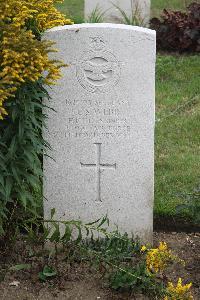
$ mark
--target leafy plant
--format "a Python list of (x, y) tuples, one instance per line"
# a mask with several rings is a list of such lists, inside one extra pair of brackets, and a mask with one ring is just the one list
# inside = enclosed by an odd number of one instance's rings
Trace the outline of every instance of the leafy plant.
[(52, 268), (52, 267), (45, 265), (42, 271), (40, 272), (39, 273), (39, 278), (41, 281), (45, 281), (49, 279), (51, 279), (57, 275), (57, 271)]
[[(45, 117), (42, 112), (43, 107), (42, 98), (49, 98), (47, 91), (44, 89), (43, 84), (53, 84), (60, 76), (60, 68), (64, 66), (62, 62), (50, 59), (48, 54), (55, 51), (52, 47), (52, 42), (46, 41), (41, 41), (41, 36), (42, 32), (56, 25), (72, 24), (71, 20), (65, 18), (54, 6), (54, 0), (41, 0), (35, 1), (23, 0), (19, 0), (17, 4), (14, 0), (0, 1), (0, 12), (1, 16), (0, 21), (1, 32), (0, 37), (0, 170), (0, 237), (2, 237), (2, 245), (14, 237), (19, 224), (22, 223), (31, 216), (38, 217), (42, 209), (41, 185), (42, 175), (42, 157), (45, 150), (48, 146), (42, 137), (42, 128), (44, 124)], [(46, 70), (46, 77), (42, 77)]]
[(119, 21), (123, 21), (121, 22), (128, 25), (139, 26), (145, 26), (145, 22), (144, 18), (142, 18), (139, 6), (139, 3), (134, 1), (135, 0), (130, 0), (131, 2), (131, 15), (127, 15), (127, 13), (119, 6), (114, 3), (111, 4), (120, 12), (121, 16), (122, 19)]
[[(61, 221), (55, 220), (55, 209), (51, 209), (51, 216), (49, 220), (41, 220), (43, 224), (43, 232), (41, 241), (46, 242), (51, 241), (51, 248), (49, 258), (53, 255), (55, 258), (55, 269), (48, 265), (45, 265), (43, 271), (39, 273), (40, 280), (45, 281), (59, 275), (58, 266), (58, 258), (59, 248), (66, 254), (65, 261), (68, 260), (72, 264), (72, 257), (76, 262), (87, 261), (91, 263), (98, 268), (103, 268), (104, 272), (101, 274), (109, 281), (109, 285), (114, 289), (128, 289), (143, 292), (150, 295), (157, 295), (161, 293), (161, 285), (156, 282), (155, 277), (147, 271), (145, 261), (141, 256), (141, 246), (138, 240), (130, 239), (127, 234), (121, 235), (117, 230), (113, 232), (108, 232), (109, 221), (106, 216), (93, 222), (85, 224), (83, 222), (74, 220), (68, 221)], [(31, 220), (27, 223), (26, 228), (28, 235), (27, 240), (33, 244), (36, 242), (38, 234), (39, 220), (36, 224), (34, 218), (31, 225)], [(53, 244), (55, 248), (53, 252), (52, 248)], [(82, 237), (86, 235), (87, 239)], [(63, 248), (59, 247), (63, 244)]]
[(147, 271), (144, 263), (142, 262), (135, 267), (129, 268), (131, 267), (126, 267), (116, 270), (114, 271), (116, 272), (111, 273), (109, 280), (110, 280), (110, 285), (113, 289), (118, 290), (134, 290), (134, 292), (138, 292), (140, 293), (147, 294), (152, 297), (158, 297), (164, 294), (164, 285), (161, 283), (156, 281), (154, 277), (148, 272)]
[(24, 213), (37, 215), (42, 204), (42, 197), (35, 198), (36, 190), (40, 189), (42, 174), (42, 163), (41, 159), (44, 149), (47, 145), (43, 139), (41, 132), (43, 124), (42, 103), (42, 97), (49, 97), (42, 85), (42, 80), (35, 83), (26, 84), (17, 90), (15, 97), (15, 101), (7, 102), (5, 106), (10, 116), (0, 123), (0, 163), (1, 167), (0, 180), (0, 234), (2, 235), (10, 225), (16, 226), (16, 220), (20, 220), (25, 216)]
[[(71, 265), (78, 263), (95, 267), (99, 270), (109, 286), (113, 289), (119, 291), (129, 291), (133, 293), (142, 293), (149, 296), (152, 299), (162, 299), (170, 295), (167, 285), (168, 278), (164, 272), (173, 261), (181, 261), (171, 253), (165, 242), (160, 242), (159, 246), (153, 249), (148, 245), (141, 246), (139, 240), (131, 238), (126, 234), (120, 234), (118, 230), (111, 232), (109, 230), (109, 221), (107, 216), (95, 221), (86, 224), (80, 221), (73, 220), (67, 221), (55, 219), (56, 215), (56, 210), (52, 208), (50, 218), (47, 220), (28, 219), (25, 225), (26, 234), (26, 247), (28, 246), (30, 254), (29, 245), (33, 246), (39, 243), (42, 245), (47, 244), (45, 248), (36, 247), (35, 251), (31, 251), (31, 256), (26, 257), (26, 263), (13, 266), (10, 270), (15, 271), (25, 270), (30, 272), (34, 271), (33, 261), (31, 257), (43, 256), (42, 270), (39, 274), (39, 280), (44, 281), (56, 278), (56, 282), (60, 282), (63, 272), (63, 263)], [(189, 291), (191, 284), (187, 286), (187, 293), (191, 294)], [(51, 242), (50, 248), (48, 251), (48, 242)], [(62, 268), (59, 264), (59, 260), (62, 261)], [(171, 256), (169, 261), (164, 258)], [(170, 287), (173, 284), (169, 282)], [(161, 260), (164, 259), (164, 264)]]
[(193, 220), (196, 224), (200, 224), (200, 186), (196, 188), (195, 188), (193, 192), (192, 193), (188, 193), (182, 194), (179, 196), (185, 200), (185, 203), (177, 206), (175, 210), (179, 213), (185, 211), (187, 211), (192, 218)]
[(157, 34), (157, 49), (160, 50), (174, 51), (185, 52), (183, 51), (192, 52), (200, 52), (200, 4), (195, 2), (189, 5), (186, 12), (176, 11), (169, 11), (165, 9), (163, 10), (163, 14), (160, 19), (156, 18), (151, 19), (150, 23), (150, 27), (155, 30), (156, 30)]
[(106, 11), (104, 11), (97, 5), (95, 8), (88, 17), (85, 21), (87, 23), (103, 23), (104, 21), (104, 19)]

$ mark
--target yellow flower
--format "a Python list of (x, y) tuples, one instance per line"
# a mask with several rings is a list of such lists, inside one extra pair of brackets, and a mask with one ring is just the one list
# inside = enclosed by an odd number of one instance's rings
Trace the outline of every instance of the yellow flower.
[(0, 120), (3, 120), (3, 115), (8, 115), (8, 114), (4, 108), (0, 106)]
[(186, 284), (187, 285), (182, 285), (182, 280), (180, 277), (176, 286), (174, 286), (172, 282), (169, 282), (166, 290), (168, 295), (166, 296), (165, 296), (164, 300), (192, 300), (194, 299), (192, 295), (190, 290), (192, 285), (192, 283)]
[(159, 245), (158, 249), (161, 251), (167, 251), (167, 247), (168, 249), (166, 242), (160, 242)]
[(144, 245), (142, 246), (140, 251), (143, 252), (145, 252), (147, 249), (148, 248)]
[(150, 272), (154, 272), (158, 273), (159, 272), (163, 272), (165, 268), (166, 268), (168, 264), (172, 259), (173, 257), (170, 250), (168, 250), (167, 244), (162, 242), (160, 242), (159, 247), (154, 249), (150, 249), (147, 253), (146, 260), (146, 266), (148, 271)]
[(64, 15), (57, 10), (54, 6), (55, 2), (62, 2), (64, 1), (48, 0), (6, 0), (0, 4), (0, 11), (1, 19), (5, 22), (9, 21), (17, 27), (24, 27), (27, 22), (33, 18), (36, 23), (36, 27), (40, 30), (38, 31), (43, 31), (49, 28), (59, 25), (72, 24), (72, 22), (70, 19), (66, 19)]

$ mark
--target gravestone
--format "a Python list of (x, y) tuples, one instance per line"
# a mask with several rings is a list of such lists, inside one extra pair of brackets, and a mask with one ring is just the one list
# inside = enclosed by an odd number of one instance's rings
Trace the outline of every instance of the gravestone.
[(142, 22), (141, 26), (142, 25), (147, 25), (149, 21), (150, 17), (150, 12), (151, 0), (85, 0), (85, 9), (84, 7), (85, 13), (84, 11), (86, 22), (94, 10), (103, 13), (103, 17), (105, 22), (118, 23), (122, 23), (123, 18), (122, 15), (117, 7), (118, 7), (124, 11), (129, 18), (132, 14), (132, 11)]
[(85, 222), (94, 221), (106, 215), (110, 219), (111, 230), (118, 227), (121, 232), (137, 235), (144, 241), (151, 241), (153, 225), (154, 133), (154, 107), (155, 31), (143, 28), (124, 25), (106, 24), (80, 24), (82, 25), (62, 26), (51, 29), (45, 34), (45, 38), (54, 41), (59, 52), (51, 54), (51, 58), (61, 60), (70, 66), (62, 69), (63, 76), (55, 87), (49, 90), (52, 99), (50, 105), (54, 110), (48, 110), (44, 111), (48, 116), (47, 125), (48, 129), (44, 129), (44, 137), (53, 149), (48, 153), (52, 158), (44, 157), (44, 207), (45, 217), (49, 218), (51, 208), (56, 208), (56, 219), (79, 219)]

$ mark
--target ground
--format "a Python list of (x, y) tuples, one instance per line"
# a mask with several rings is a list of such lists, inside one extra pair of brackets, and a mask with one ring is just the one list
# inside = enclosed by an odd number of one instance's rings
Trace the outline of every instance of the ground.
[[(13, 250), (10, 254), (12, 256), (4, 256), (4, 258), (0, 264), (1, 271), (0, 294), (0, 299), (5, 300), (14, 300), (18, 299), (23, 300), (51, 300), (55, 299), (62, 300), (93, 300), (97, 299), (104, 300), (146, 300), (145, 296), (131, 294), (130, 292), (122, 293), (112, 291), (106, 284), (106, 282), (101, 276), (101, 272), (95, 270), (85, 264), (72, 263), (72, 265), (64, 263), (61, 258), (59, 264), (60, 280), (56, 279), (43, 283), (38, 280), (38, 272), (41, 271), (41, 258), (37, 257), (34, 258), (35, 268), (30, 271), (6, 271), (11, 265), (24, 262), (25, 260), (24, 254), (21, 247)], [(186, 264), (184, 268), (180, 263), (175, 265), (174, 271), (170, 274), (170, 278), (177, 280), (181, 276), (185, 281), (183, 282), (187, 283), (191, 281), (193, 282), (193, 290), (194, 300), (200, 299), (200, 233), (193, 234), (179, 233), (174, 232), (170, 233), (158, 232), (154, 232), (154, 244), (157, 245), (159, 241), (166, 241), (173, 250), (180, 258), (185, 260)], [(11, 283), (18, 285), (19, 286), (12, 286)]]

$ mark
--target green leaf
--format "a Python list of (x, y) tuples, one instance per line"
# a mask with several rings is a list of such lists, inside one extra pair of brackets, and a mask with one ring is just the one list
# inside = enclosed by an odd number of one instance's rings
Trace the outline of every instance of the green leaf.
[(41, 281), (46, 281), (47, 277), (42, 273), (44, 272), (39, 272), (38, 276)]
[(6, 163), (2, 160), (0, 158), (0, 168), (2, 172), (4, 170), (5, 172), (7, 168), (6, 167)]
[(53, 277), (57, 275), (56, 269), (55, 271), (53, 268), (52, 268), (48, 266), (45, 266), (43, 270), (43, 274), (47, 277)]
[(53, 223), (53, 225), (55, 228), (55, 230), (54, 230), (52, 235), (51, 236), (49, 240), (52, 242), (59, 242), (60, 240), (60, 234), (59, 225), (55, 223)]
[(10, 167), (11, 165), (12, 174), (14, 178), (17, 182), (19, 185), (21, 182), (21, 180), (19, 179), (21, 179), (19, 174), (18, 173), (18, 169), (16, 163), (14, 164), (15, 163), (11, 163)]
[(12, 139), (9, 149), (8, 149), (10, 157), (13, 158), (14, 155), (17, 149), (16, 146), (17, 145), (16, 141), (16, 137), (15, 135)]
[(27, 182), (33, 187), (37, 187), (38, 186), (40, 182), (37, 176), (35, 176), (31, 174), (27, 174), (26, 177)]
[(15, 265), (9, 268), (9, 270), (16, 271), (25, 270), (29, 270), (31, 268), (31, 264), (18, 264), (16, 265)]
[(52, 220), (55, 214), (55, 208), (54, 208), (52, 209), (51, 210), (51, 218)]
[(39, 279), (43, 281), (47, 281), (46, 280), (56, 276), (57, 275), (57, 271), (52, 268), (48, 266), (44, 266), (43, 271), (38, 274), (39, 275)]
[(50, 234), (51, 230), (51, 229), (44, 225), (43, 226), (43, 240), (49, 239), (48, 238)]
[(4, 185), (4, 179), (3, 174), (0, 173), (0, 183), (3, 187)]
[(13, 181), (11, 177), (7, 177), (6, 179), (5, 186), (6, 199), (9, 200), (10, 197), (13, 184)]
[(99, 228), (104, 224), (107, 222), (107, 217), (103, 217), (100, 223), (97, 228)]
[(27, 197), (25, 192), (23, 189), (18, 191), (20, 201), (22, 202), (22, 206), (26, 209), (27, 205)]
[(63, 235), (61, 240), (65, 242), (67, 242), (71, 240), (72, 230), (70, 227), (71, 226), (65, 225), (65, 231), (64, 235)]
[(28, 160), (28, 164), (29, 162), (31, 167), (32, 166), (34, 162), (34, 158), (35, 159), (33, 152), (32, 154), (32, 150), (31, 152), (26, 150), (25, 148), (24, 150), (24, 154), (27, 158)]
[(14, 123), (17, 117), (18, 113), (17, 107), (13, 107), (12, 112), (12, 119)]
[(96, 220), (93, 222), (87, 223), (86, 226), (90, 226), (98, 223), (101, 219), (101, 218), (97, 220)]
[(82, 238), (82, 234), (81, 227), (77, 226), (76, 226), (78, 230), (78, 238), (77, 236), (76, 242), (77, 244), (81, 242)]
[(18, 127), (19, 139), (22, 140), (23, 139), (25, 127), (24, 126), (24, 122), (21, 118), (19, 121), (19, 129)]

